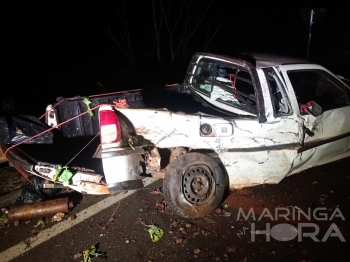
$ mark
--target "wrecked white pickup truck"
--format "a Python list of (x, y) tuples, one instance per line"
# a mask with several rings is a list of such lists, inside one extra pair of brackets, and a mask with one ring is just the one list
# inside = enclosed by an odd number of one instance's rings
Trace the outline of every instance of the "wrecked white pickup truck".
[[(53, 134), (53, 143), (48, 145), (31, 143), (13, 147), (10, 143), (2, 143), (2, 148), (10, 162), (28, 172), (57, 183), (64, 183), (75, 190), (92, 194), (115, 193), (120, 191), (142, 188), (142, 176), (164, 177), (163, 192), (168, 205), (179, 215), (185, 217), (196, 217), (203, 216), (213, 211), (223, 199), (225, 190), (269, 183), (279, 183), (283, 178), (311, 167), (350, 156), (350, 89), (341, 79), (323, 67), (306, 61), (276, 57), (257, 57), (251, 61), (206, 53), (197, 53), (192, 58), (183, 84), (159, 89), (138, 90), (86, 97), (63, 99), (47, 107), (46, 122)], [(59, 176), (64, 166), (68, 167), (73, 176)]]

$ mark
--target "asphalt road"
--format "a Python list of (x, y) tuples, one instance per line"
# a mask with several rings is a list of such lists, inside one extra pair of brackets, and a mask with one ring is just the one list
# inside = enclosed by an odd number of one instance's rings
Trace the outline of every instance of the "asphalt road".
[[(349, 226), (350, 216), (350, 158), (329, 164), (314, 168), (286, 178), (279, 185), (263, 185), (231, 192), (224, 201), (222, 207), (215, 212), (202, 218), (192, 219), (184, 219), (173, 214), (163, 201), (163, 195), (156, 190), (162, 189), (162, 180), (145, 179), (146, 186), (143, 190), (125, 192), (115, 196), (85, 196), (75, 193), (68, 193), (69, 198), (75, 201), (75, 206), (61, 222), (51, 222), (51, 217), (48, 218), (44, 227), (35, 227), (39, 219), (34, 219), (28, 222), (22, 221), (16, 227), (13, 222), (0, 227), (0, 261), (83, 261), (83, 257), (73, 258), (97, 243), (98, 251), (105, 252), (108, 261), (284, 261), (350, 261), (350, 230)], [(164, 234), (157, 242), (153, 242), (148, 231), (151, 225), (155, 225), (163, 230)], [(99, 257), (92, 261), (102, 261)], [(270, 227), (270, 232), (264, 232)]]

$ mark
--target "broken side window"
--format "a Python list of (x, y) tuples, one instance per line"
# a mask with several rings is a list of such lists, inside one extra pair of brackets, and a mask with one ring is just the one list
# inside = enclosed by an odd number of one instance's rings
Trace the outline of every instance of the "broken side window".
[(214, 105), (222, 109), (239, 114), (248, 115), (257, 115), (257, 105), (255, 88), (250, 73), (245, 69), (232, 64), (225, 63), (221, 61), (207, 59), (203, 59), (198, 62), (192, 80), (192, 86), (196, 92), (200, 94), (202, 98), (208, 101)]
[(316, 102), (322, 109), (324, 111), (341, 107), (345, 106), (349, 104), (348, 95), (350, 90), (343, 83), (327, 72), (323, 70), (315, 70), (291, 70), (287, 72), (295, 93), (299, 105), (304, 105), (311, 101)]
[(265, 74), (267, 81), (269, 89), (274, 112), (275, 116), (281, 116), (290, 115), (292, 112), (290, 104), (290, 102), (286, 93), (286, 91), (280, 79), (277, 75), (273, 68), (265, 68), (261, 70), (263, 70)]

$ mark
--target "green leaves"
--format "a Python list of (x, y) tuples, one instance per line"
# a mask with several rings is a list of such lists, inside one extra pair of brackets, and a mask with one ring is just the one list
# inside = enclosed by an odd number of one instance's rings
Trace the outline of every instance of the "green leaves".
[(164, 232), (160, 227), (156, 226), (152, 226), (152, 227), (148, 229), (148, 231), (150, 234), (150, 236), (152, 240), (152, 242), (156, 242), (162, 237)]
[(33, 226), (36, 227), (37, 227), (41, 225), (41, 227), (44, 227), (45, 225), (44, 221), (42, 220), (44, 219), (39, 219), (36, 225)]
[(133, 147), (134, 143), (134, 142), (132, 138), (130, 136), (128, 139), (128, 143), (131, 149), (135, 150), (134, 145)]
[(70, 184), (70, 180), (73, 176), (73, 173), (69, 170), (67, 166), (61, 167), (62, 166), (58, 166), (56, 173), (53, 178), (54, 183), (55, 182), (60, 179), (63, 183), (64, 185), (68, 185)]
[(84, 262), (91, 262), (92, 258), (96, 257), (95, 256), (96, 250), (96, 248), (94, 244), (92, 247), (91, 245), (91, 248), (87, 250), (84, 250), (83, 253)]
[(92, 110), (91, 112), (91, 103), (92, 103), (88, 97), (84, 97), (83, 99), (83, 103), (85, 103), (88, 109), (90, 117), (91, 116), (95, 115), (94, 114)]

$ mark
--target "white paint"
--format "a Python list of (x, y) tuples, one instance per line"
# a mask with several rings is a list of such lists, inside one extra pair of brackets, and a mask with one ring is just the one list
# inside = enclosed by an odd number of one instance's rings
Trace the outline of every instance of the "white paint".
[(107, 184), (111, 184), (125, 181), (129, 180), (133, 180), (137, 179), (139, 175), (142, 171), (141, 167), (139, 163), (141, 159), (140, 156), (130, 155), (125, 156), (119, 156), (104, 158), (102, 160), (104, 172), (105, 177)]
[[(322, 66), (311, 64), (305, 64), (283, 65), (275, 64), (274, 70), (277, 74), (282, 74), (284, 81), (280, 81), (287, 94), (291, 108), (291, 115), (279, 117), (274, 114), (271, 96), (267, 81), (263, 71), (257, 67), (257, 71), (264, 100), (265, 112), (267, 122), (259, 123), (257, 117), (249, 116), (248, 112), (233, 111), (243, 116), (224, 117), (206, 116), (199, 114), (187, 114), (172, 112), (165, 109), (160, 110), (156, 109), (117, 108), (131, 123), (137, 136), (137, 146), (152, 144), (159, 148), (188, 147), (192, 149), (211, 149), (217, 153), (224, 165), (229, 176), (231, 188), (247, 187), (267, 183), (277, 183), (287, 176), (316, 165), (324, 164), (349, 155), (350, 139), (346, 138), (298, 154), (298, 149), (302, 147), (303, 142), (313, 142), (341, 135), (350, 132), (350, 122), (346, 120), (350, 114), (349, 106), (325, 112), (317, 118), (310, 116), (301, 116), (299, 112), (299, 106), (292, 86), (287, 74), (287, 70), (301, 70), (310, 69), (323, 70), (337, 77)], [(209, 124), (213, 130), (213, 134), (205, 136), (199, 132), (201, 124)], [(233, 61), (205, 55), (198, 57), (197, 63), (204, 57), (229, 63)], [(304, 127), (310, 128), (315, 134), (312, 138), (304, 133)], [(224, 134), (219, 132), (220, 127), (232, 127), (232, 131)], [(204, 99), (218, 107), (219, 102), (211, 100), (200, 94), (198, 94)], [(275, 60), (276, 63), (283, 60)], [(194, 66), (192, 74), (196, 70)], [(233, 112), (232, 107), (229, 111)]]
[[(49, 228), (42, 230), (38, 235), (37, 239), (32, 239), (31, 248), (26, 249), (26, 244), (22, 242), (0, 253), (1, 261), (9, 261), (29, 251), (43, 243), (53, 238), (67, 230), (90, 218), (91, 217), (108, 208), (136, 192), (136, 190), (132, 190), (124, 194), (119, 194), (114, 196), (110, 196), (107, 198), (83, 210), (76, 214), (76, 219), (74, 220), (64, 221), (56, 224)], [(143, 178), (144, 186), (148, 186), (157, 181), (157, 178)]]

